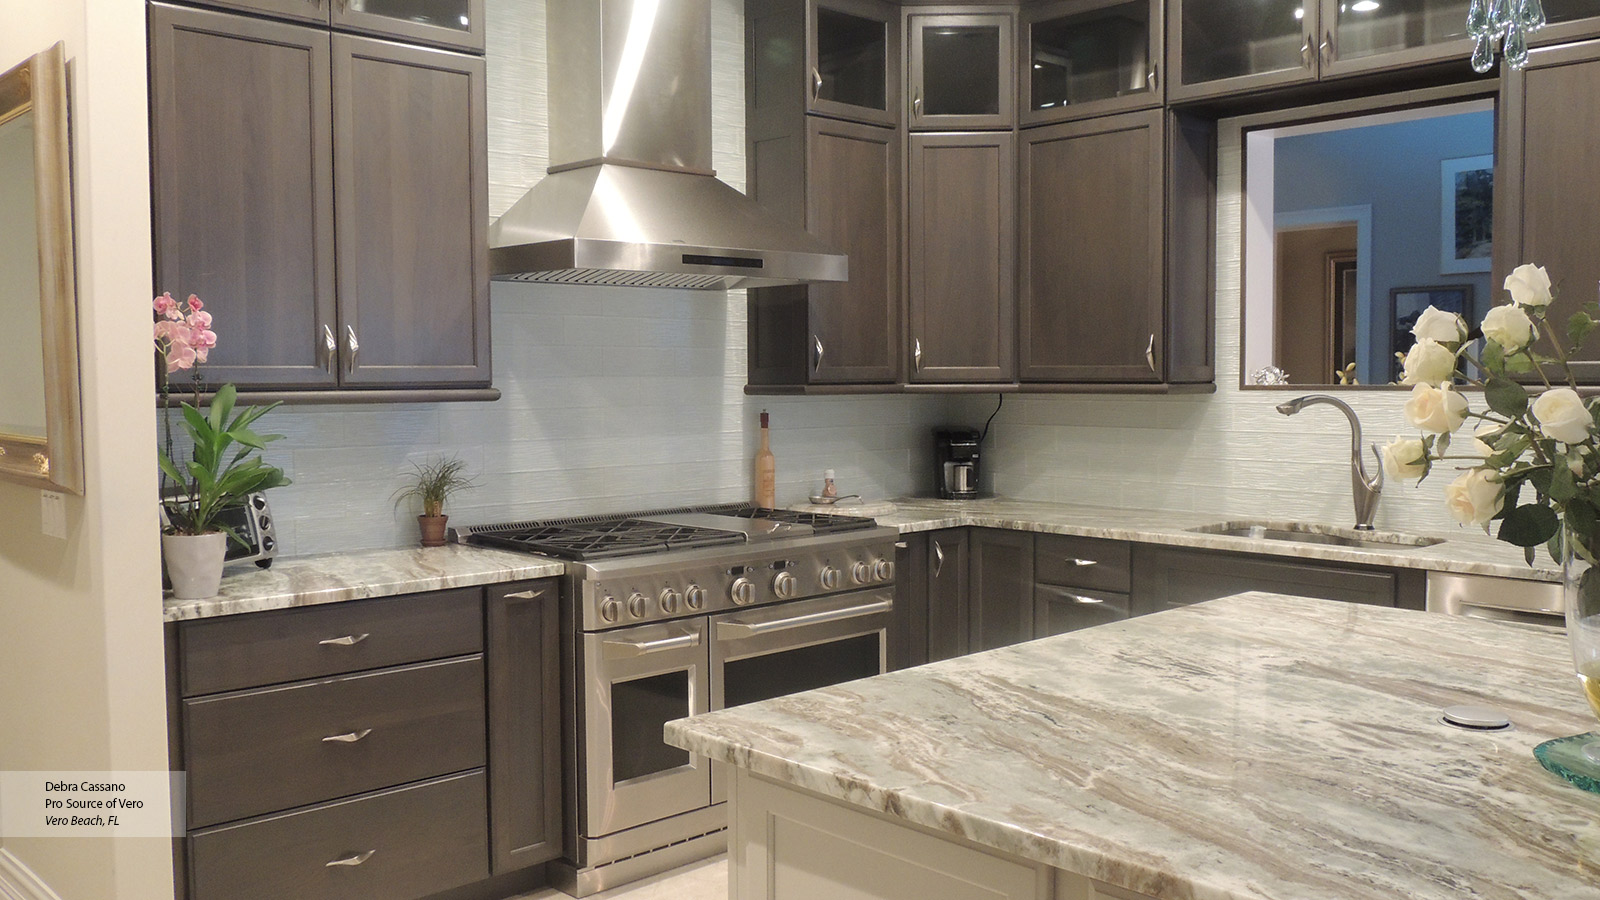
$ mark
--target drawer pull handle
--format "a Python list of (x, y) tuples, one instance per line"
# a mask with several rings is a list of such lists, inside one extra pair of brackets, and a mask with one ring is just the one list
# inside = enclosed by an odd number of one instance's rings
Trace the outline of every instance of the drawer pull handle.
[(1099, 598), (1095, 598), (1077, 594), (1068, 593), (1064, 595), (1078, 605), (1094, 605), (1103, 604), (1105, 601)]
[(528, 600), (532, 600), (544, 595), (546, 593), (545, 589), (539, 589), (506, 594), (505, 599)]
[(330, 646), (352, 646), (361, 642), (370, 637), (369, 633), (363, 633), (358, 635), (348, 635), (336, 638), (325, 639), (318, 642), (319, 645)]
[(356, 853), (327, 862), (324, 867), (348, 867), (361, 865), (367, 861), (375, 854), (376, 850), (368, 850), (360, 853)]
[(697, 647), (701, 645), (701, 635), (698, 631), (664, 638), (645, 641), (603, 640), (608, 656), (615, 658), (629, 658), (642, 656), (653, 653)]
[(1091, 567), (1100, 564), (1097, 560), (1084, 559), (1080, 558), (1073, 558), (1069, 561), (1076, 567)]
[(339, 743), (355, 743), (360, 741), (372, 733), (372, 728), (358, 730), (342, 734), (328, 736), (321, 739), (322, 742)]

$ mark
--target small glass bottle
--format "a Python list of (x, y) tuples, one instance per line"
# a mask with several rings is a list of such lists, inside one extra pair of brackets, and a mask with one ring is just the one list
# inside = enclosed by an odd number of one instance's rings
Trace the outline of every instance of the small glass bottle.
[(837, 491), (834, 478), (834, 470), (830, 469), (826, 469), (823, 474), (824, 482), (822, 490), (821, 497), (827, 499), (833, 499), (837, 497)]

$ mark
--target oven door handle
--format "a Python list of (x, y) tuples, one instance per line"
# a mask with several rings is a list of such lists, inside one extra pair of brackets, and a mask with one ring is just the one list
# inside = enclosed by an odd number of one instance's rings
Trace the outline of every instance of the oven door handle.
[(858, 606), (799, 615), (774, 621), (753, 623), (734, 620), (716, 623), (718, 639), (740, 639), (784, 630), (869, 616), (890, 611), (893, 607), (893, 599), (885, 599)]
[(630, 641), (607, 639), (602, 642), (607, 656), (612, 658), (637, 657), (658, 652), (695, 647), (701, 645), (701, 635), (698, 631), (671, 637), (645, 641)]

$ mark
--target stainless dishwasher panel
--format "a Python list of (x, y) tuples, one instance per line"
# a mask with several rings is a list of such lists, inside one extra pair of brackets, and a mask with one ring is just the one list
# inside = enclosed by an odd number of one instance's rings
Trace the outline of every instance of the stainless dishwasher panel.
[(1427, 611), (1492, 620), (1560, 627), (1565, 627), (1562, 585), (1557, 583), (1440, 572), (1428, 572), (1426, 606)]

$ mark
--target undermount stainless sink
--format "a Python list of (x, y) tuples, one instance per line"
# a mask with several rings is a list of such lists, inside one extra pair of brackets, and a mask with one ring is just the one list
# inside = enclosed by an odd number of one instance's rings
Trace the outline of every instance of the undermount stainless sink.
[(1374, 549), (1420, 548), (1443, 543), (1444, 539), (1393, 532), (1366, 531), (1314, 523), (1262, 520), (1232, 520), (1224, 522), (1213, 523), (1188, 529), (1192, 533), (1242, 537), (1264, 540), (1310, 543)]

